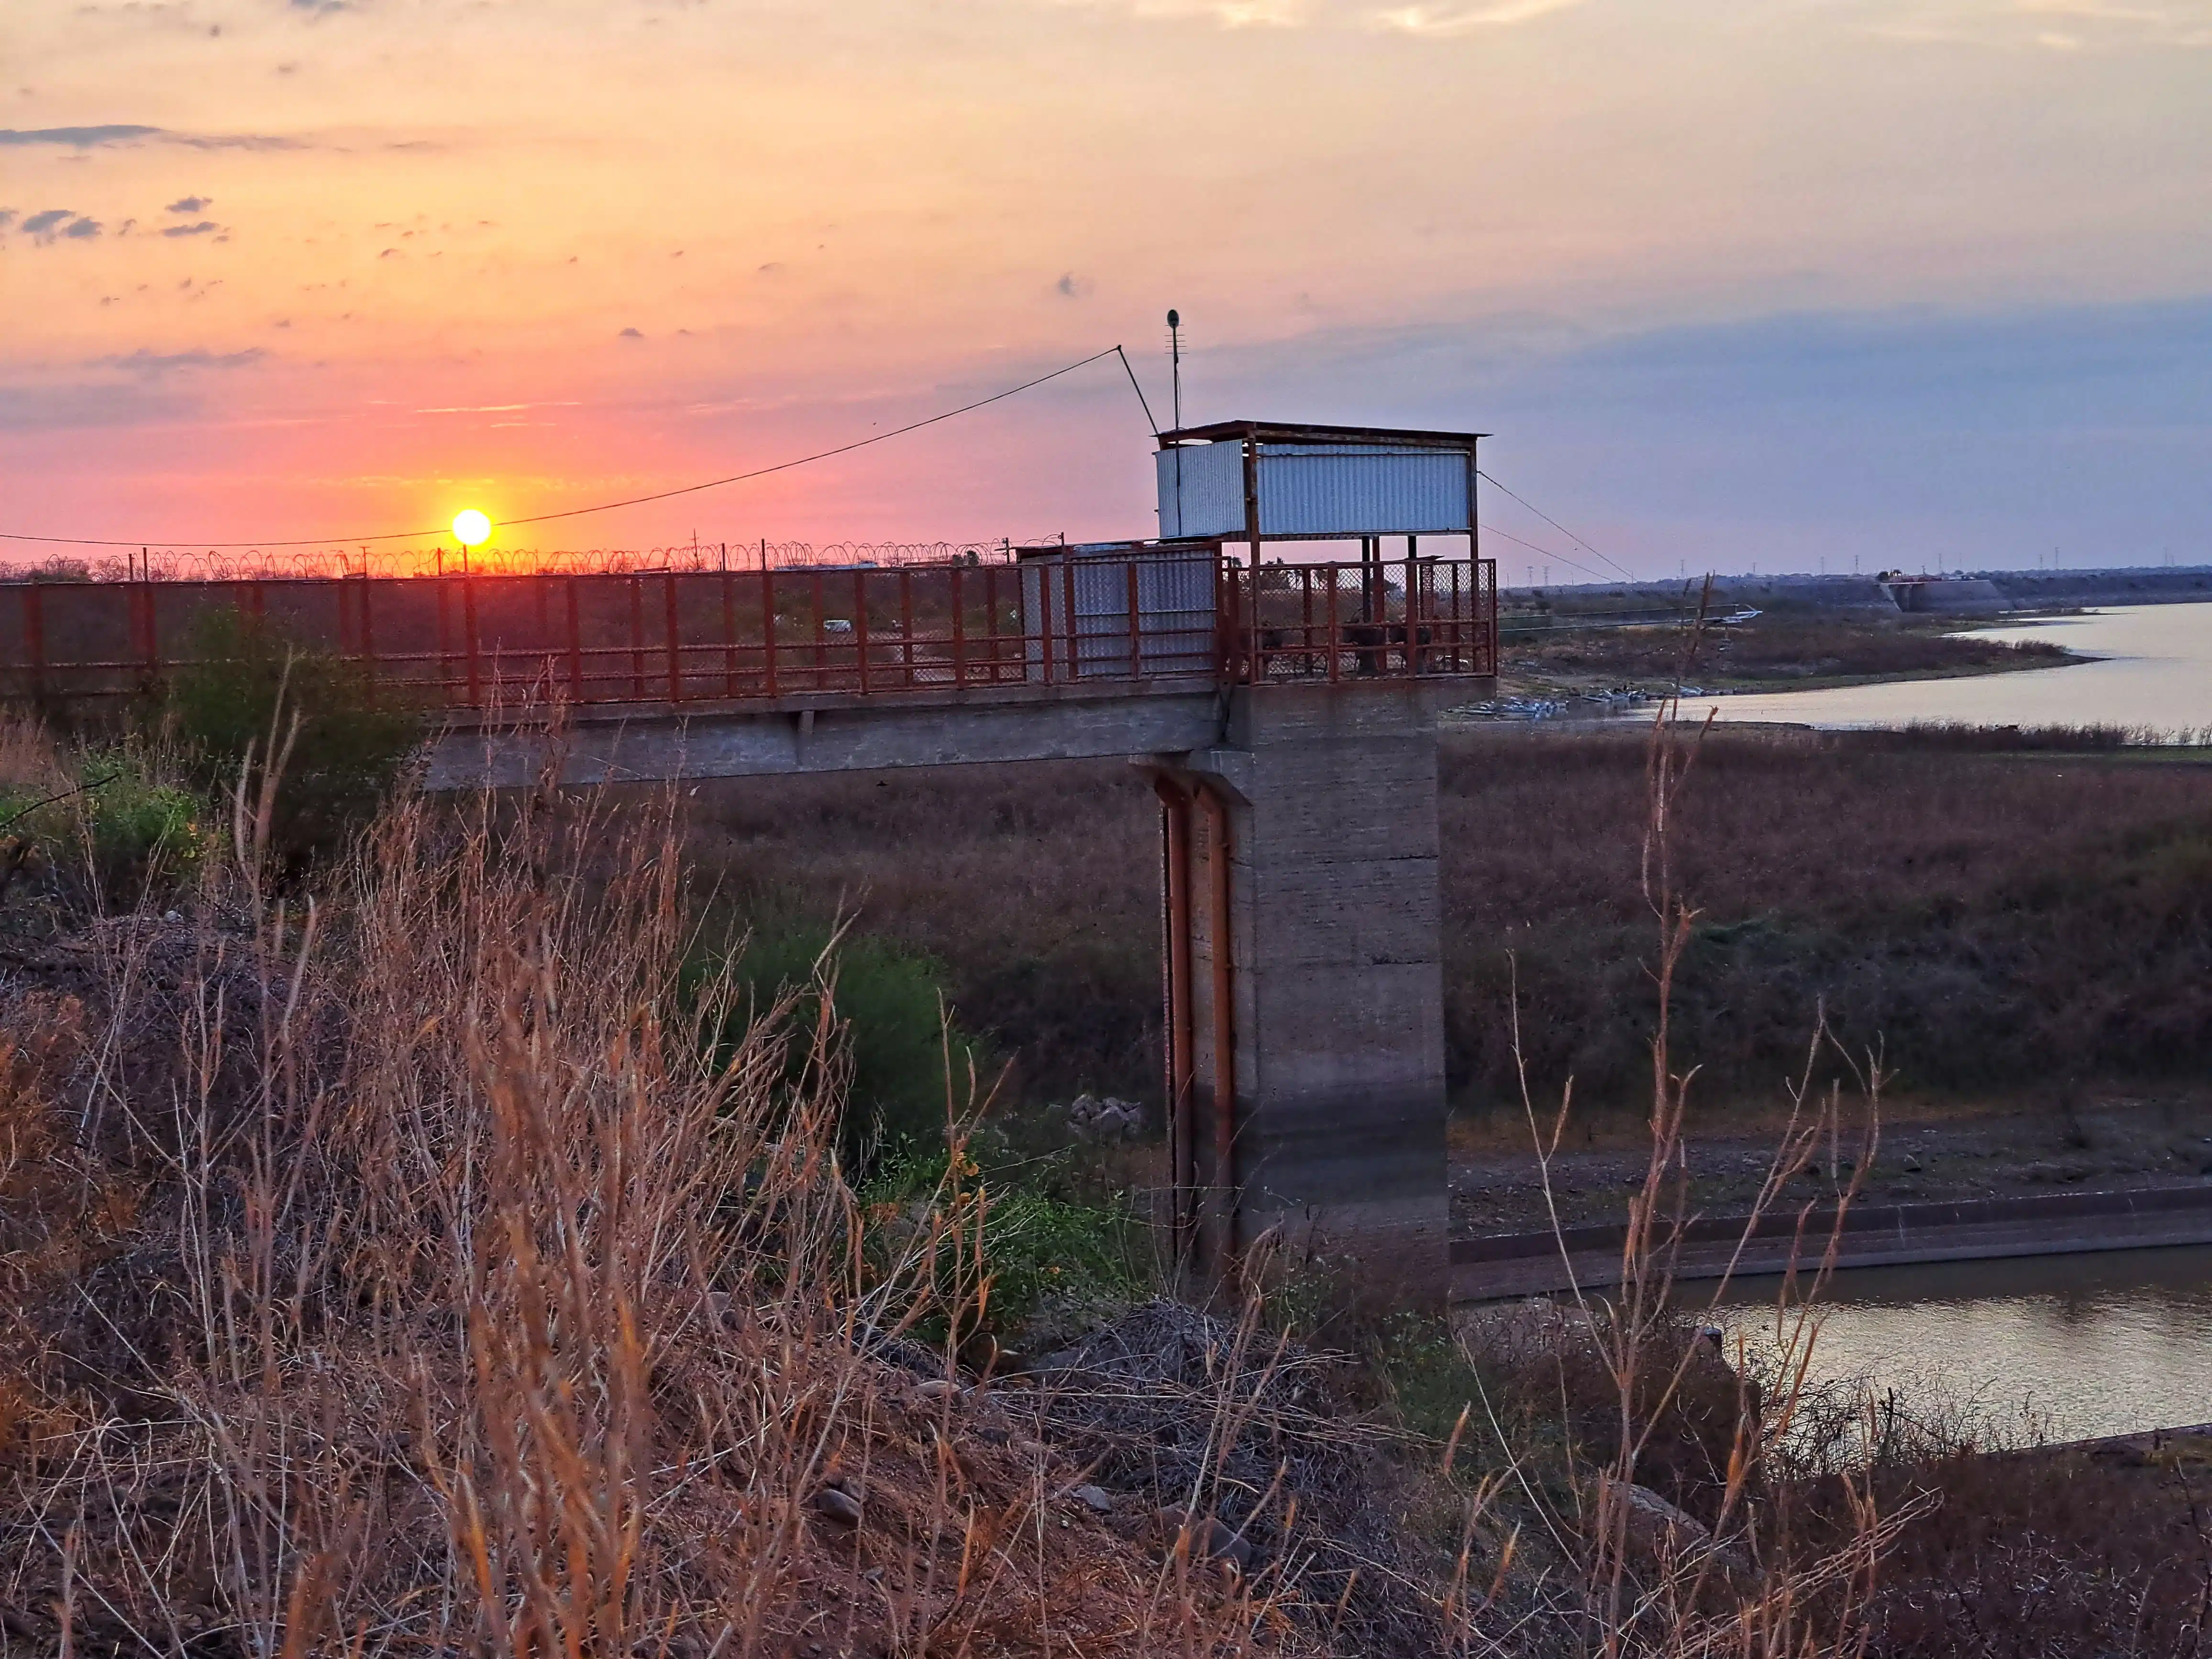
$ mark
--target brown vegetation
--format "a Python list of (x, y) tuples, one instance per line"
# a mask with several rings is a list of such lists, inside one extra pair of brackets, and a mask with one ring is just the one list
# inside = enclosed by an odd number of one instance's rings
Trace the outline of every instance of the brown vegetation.
[(0, 941), (0, 1650), (244, 1656), (422, 1651), (544, 1655), (1293, 1654), (1370, 1650), (1385, 1632), (1434, 1650), (1452, 1561), (1399, 1528), (1391, 1436), (1337, 1408), (1328, 1371), (1260, 1327), (1166, 1304), (1136, 1311), (1118, 1340), (1140, 1364), (1107, 1365), (1115, 1326), (1040, 1377), (989, 1379), (958, 1367), (991, 1291), (993, 1191), (957, 1138), (938, 1188), (885, 1218), (855, 1197), (836, 1160), (846, 1052), (834, 1022), (794, 1030), (774, 1006), (732, 1034), (733, 980), (685, 981), (688, 920), (664, 810), (610, 821), (561, 798), (444, 812), (403, 800), (309, 901), (270, 896), (266, 779), (236, 799), (231, 845), (167, 915), (16, 903)]
[(726, 990), (675, 997), (683, 927), (672, 858), (650, 830), (548, 817), (441, 827), (412, 805), (391, 816), (325, 903), (288, 911), (259, 896), (252, 813), (240, 813), (240, 868), (199, 893), (191, 919), (127, 916), (12, 945), (0, 1188), (7, 1195), (0, 1356), (0, 1607), (9, 1636), (71, 1651), (787, 1652), (811, 1643), (842, 1653), (1300, 1650), (1281, 1572), (1238, 1579), (1126, 1543), (1065, 1493), (1080, 1471), (1032, 1440), (953, 1431), (962, 1390), (933, 1394), (898, 1333), (931, 1313), (959, 1325), (983, 1193), (951, 1190), (902, 1254), (872, 1255), (832, 1158), (837, 1055), (823, 1047), (792, 1093), (772, 1019), (720, 1065), (701, 1032)]
[(1917, 678), (2056, 666), (2073, 659), (2064, 648), (2045, 641), (2009, 643), (1958, 631), (1956, 621), (1865, 617), (1849, 613), (1784, 612), (1765, 615), (1748, 623), (1707, 629), (1690, 650), (1690, 631), (1674, 626), (1594, 628), (1506, 641), (1502, 666), (1509, 685), (1525, 682), (1601, 686), (1632, 684), (1663, 690), (1685, 682), (1706, 689), (1763, 689), (1859, 680)]
[[(993, 1344), (969, 1341), (992, 1296), (994, 1188), (954, 1124), (944, 1179), (915, 1205), (865, 1205), (836, 1161), (848, 1052), (834, 1022), (740, 1018), (732, 972), (685, 973), (696, 919), (663, 805), (615, 818), (557, 795), (442, 811), (403, 799), (307, 897), (271, 892), (272, 781), (247, 766), (221, 848), (193, 865), (175, 912), (15, 904), (0, 942), (0, 1650), (264, 1656), (435, 1650), (511, 1655), (1474, 1654), (1764, 1655), (2191, 1652), (2204, 1616), (2179, 1561), (2196, 1513), (2188, 1470), (2158, 1505), (2087, 1481), (2062, 1504), (2047, 1463), (1974, 1458), (1957, 1443), (1805, 1430), (1820, 1405), (1787, 1361), (1810, 1336), (1806, 1285), (1784, 1296), (1784, 1363), (1755, 1376), (1684, 1323), (1670, 1282), (1691, 1066), (1671, 1035), (1708, 941), (1681, 893), (1728, 885), (1709, 846), (1712, 795), (1836, 765), (1833, 746), (1707, 743), (1686, 793), (1686, 748), (1496, 742), (1454, 753), (1453, 813), (1504, 809), (1470, 780), (1541, 756), (1583, 802), (1626, 808), (1554, 897), (1641, 940), (1655, 1001), (1642, 1059), (1652, 1140), (1630, 1211), (1632, 1273), (1619, 1294), (1547, 1318), (1522, 1350), (1454, 1352), (1434, 1385), (1457, 1426), (1425, 1435), (1400, 1390), (1406, 1344), (1378, 1338), (1358, 1357), (1303, 1348), (1273, 1322), (1311, 1288), (1282, 1284), (1228, 1318), (1140, 1298), (1015, 1377), (991, 1376)], [(937, 822), (980, 901), (957, 911), (894, 850), (875, 864), (927, 948), (1012, 915), (995, 855), (1026, 846), (1029, 892), (1053, 918), (1114, 921), (1149, 967), (1151, 939), (1042, 854), (1063, 815), (1090, 809), (1091, 854), (1139, 850), (1148, 817), (1119, 775), (1066, 768), (1061, 797), (1001, 798), (982, 836)], [(727, 895), (806, 904), (836, 845), (945, 801), (854, 779), (819, 804), (804, 863), (751, 843)], [(1823, 1078), (1838, 1067), (1873, 1108), (1882, 1074), (1858, 1045), (1799, 1020), (1785, 1125), (1759, 1202), (1848, 1116)], [(1462, 851), (1449, 879), (1493, 914), (1530, 896), (1469, 880)], [(43, 776), (71, 771), (12, 733), (0, 760)], [(1551, 1154), (1528, 1075), (1515, 1065), (1511, 1097)], [(2138, 807), (2180, 778), (2139, 770)], [(1053, 958), (1050, 921), (1016, 939)]]
[[(1703, 1066), (1708, 1102), (1764, 1099), (1792, 1069), (1816, 1008), (1854, 1045), (1880, 1042), (1904, 1090), (1990, 1095), (2191, 1075), (2212, 1057), (2212, 769), (2121, 763), (2044, 750), (1975, 750), (1945, 737), (1746, 732), (1720, 728), (1705, 739), (1698, 787), (1685, 798), (1681, 881), (1702, 907), (1677, 1006), (1677, 1048)], [(706, 785), (691, 805), (693, 852), (742, 908), (769, 897), (827, 915), (850, 903), (860, 925), (935, 957), (963, 1020), (997, 1038), (1029, 1096), (1061, 1098), (1084, 1086), (1158, 1099), (1157, 824), (1150, 791), (1120, 763), (1064, 764)], [(1456, 1100), (1480, 1108), (1513, 1101), (1508, 988), (1517, 972), (1523, 1045), (1540, 1079), (1574, 1077), (1587, 1104), (1639, 1101), (1652, 1018), (1648, 925), (1635, 896), (1645, 732), (1635, 724), (1605, 734), (1516, 731), (1448, 738), (1442, 760), (1448, 1067)]]

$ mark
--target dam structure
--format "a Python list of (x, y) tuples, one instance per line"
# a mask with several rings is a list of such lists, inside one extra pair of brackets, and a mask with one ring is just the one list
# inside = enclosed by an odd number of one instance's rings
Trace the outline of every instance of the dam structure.
[(434, 788), (729, 778), (1061, 758), (1128, 757), (1159, 796), (1167, 1118), (1178, 1253), (1200, 1278), (1231, 1278), (1262, 1234), (1440, 1301), (1449, 1272), (1436, 723), (1442, 711), (1493, 696), (1498, 655), (1496, 564), (1482, 557), (1475, 514), (1477, 434), (1235, 422), (1161, 434), (1156, 456), (1159, 533), (1139, 540), (1012, 549), (1008, 558), (872, 567), (182, 581), (0, 582), (0, 696), (45, 708), (82, 706), (141, 696), (193, 658), (204, 612), (228, 609), (355, 665), (369, 695), (441, 715), (426, 773)]

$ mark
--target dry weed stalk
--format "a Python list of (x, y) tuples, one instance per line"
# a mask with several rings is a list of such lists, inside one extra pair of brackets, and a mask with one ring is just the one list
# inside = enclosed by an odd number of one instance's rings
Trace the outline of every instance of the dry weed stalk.
[(1033, 1438), (976, 1431), (998, 1406), (907, 1338), (932, 1315), (958, 1340), (989, 1293), (979, 1241), (989, 1200), (958, 1155), (923, 1227), (888, 1264), (863, 1248), (862, 1216), (836, 1161), (843, 1050), (833, 1018), (794, 1040), (778, 1006), (720, 1045), (739, 994), (726, 978), (679, 984), (689, 940), (669, 810), (612, 821), (549, 788), (444, 809), (405, 798), (380, 820), (325, 904), (271, 895), (264, 853), (287, 732), (277, 726), (233, 794), (233, 854), (182, 924), (143, 915), (101, 924), (101, 1018), (80, 1054), (72, 1128), (127, 1159), (155, 1194), (129, 1266), (143, 1305), (76, 1309), (111, 1328), (117, 1363), (79, 1389), (40, 1370), (34, 1455), (0, 1467), (0, 1605), (16, 1632), (81, 1652), (670, 1654), (696, 1659), (806, 1650), (902, 1656), (1298, 1650), (1267, 1589), (1181, 1555), (1165, 1573), (1066, 1495), (1080, 1474)]
[[(1820, 1294), (1834, 1270), (1843, 1222), (1877, 1146), (1882, 1072), (1877, 1058), (1849, 1056), (1817, 1018), (1800, 1076), (1790, 1085), (1790, 1113), (1743, 1230), (1714, 1285), (1716, 1306), (1765, 1220), (1785, 1205), (1785, 1183), (1813, 1165), (1842, 1179), (1824, 1216), (1810, 1200), (1799, 1206), (1765, 1364), (1754, 1368), (1744, 1334), (1735, 1335), (1733, 1359), (1685, 1324), (1677, 1278), (1689, 1224), (1687, 1117), (1694, 1066), (1679, 1068), (1669, 1043), (1674, 986), (1699, 915), (1680, 891), (1674, 869), (1679, 804), (1705, 733), (1680, 734), (1672, 702), (1654, 723), (1646, 754), (1646, 819), (1640, 860), (1641, 890), (1658, 927), (1647, 1165), (1629, 1200), (1615, 1290), (1601, 1298), (1577, 1282), (1554, 1198), (1552, 1171), (1572, 1107), (1571, 1080), (1548, 1126), (1540, 1121), (1515, 1028), (1522, 1099), (1571, 1294), (1572, 1315), (1551, 1325), (1559, 1413), (1567, 1423), (1568, 1505), (1554, 1504), (1522, 1468), (1493, 1409), (1489, 1419), (1505, 1451), (1505, 1469), (1573, 1571), (1568, 1601), (1579, 1651), (1606, 1656), (1724, 1655), (1758, 1659), (1864, 1653), (1881, 1555), (1917, 1508), (1879, 1513), (1869, 1483), (1843, 1474), (1844, 1541), (1812, 1560), (1797, 1559), (1774, 1477), (1808, 1393)], [(1694, 1515), (1644, 1486), (1657, 1439), (1719, 1390), (1730, 1405), (1705, 1468), (1694, 1471)], [(1590, 1437), (1594, 1464), (1577, 1438), (1571, 1370), (1583, 1358), (1595, 1361), (1608, 1421)], [(1858, 1082), (1856, 1126), (1840, 1087), (1815, 1084), (1819, 1061), (1838, 1057)], [(1468, 1627), (1467, 1650), (1495, 1647)]]

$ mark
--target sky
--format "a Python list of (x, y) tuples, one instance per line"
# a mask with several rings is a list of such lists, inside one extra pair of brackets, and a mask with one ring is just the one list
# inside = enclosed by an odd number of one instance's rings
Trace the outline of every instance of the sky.
[[(502, 521), (678, 487), (853, 443), (1123, 344), (1158, 421), (1169, 421), (1164, 311), (1185, 319), (1183, 415), (1480, 429), (1491, 474), (1581, 538), (1572, 543), (1502, 490), (1482, 503), (1499, 555), (1505, 574), (1949, 568), (2212, 562), (2212, 0), (7, 0), (0, 9), (0, 531), (177, 546), (357, 538), (442, 525), (466, 505)], [(635, 548), (682, 541), (930, 542), (1150, 534), (1152, 422), (1112, 357), (973, 414), (829, 460), (663, 503), (499, 532), (513, 545)]]

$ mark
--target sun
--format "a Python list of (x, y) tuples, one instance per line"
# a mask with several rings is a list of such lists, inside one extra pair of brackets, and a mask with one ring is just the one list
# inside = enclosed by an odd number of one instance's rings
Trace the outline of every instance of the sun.
[(492, 523), (486, 514), (477, 509), (471, 508), (459, 512), (453, 520), (452, 530), (456, 540), (465, 548), (474, 548), (487, 540), (491, 533)]

